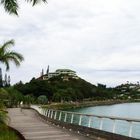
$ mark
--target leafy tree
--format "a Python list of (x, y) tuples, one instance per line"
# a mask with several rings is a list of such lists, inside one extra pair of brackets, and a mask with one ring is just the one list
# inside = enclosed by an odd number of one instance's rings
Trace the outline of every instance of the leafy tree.
[(61, 97), (62, 99), (61, 93), (58, 92), (54, 94), (52, 100), (53, 98), (53, 101), (57, 102), (61, 102)]
[(45, 95), (48, 99), (50, 101), (61, 102), (77, 101), (81, 101), (84, 99), (104, 100), (107, 99), (114, 99), (119, 93), (120, 92), (113, 88), (108, 88), (104, 85), (100, 84), (96, 87), (96, 86), (82, 79), (75, 79), (69, 78), (69, 81), (64, 81), (61, 77), (63, 76), (61, 75), (48, 79), (50, 80), (38, 80), (34, 78), (28, 83), (24, 84), (20, 82), (21, 83), (16, 84), (14, 87), (25, 95), (28, 93), (32, 93), (35, 97), (37, 97), (41, 95)]
[(23, 97), (25, 98), (23, 100), (24, 104), (27, 104), (28, 106), (32, 103), (34, 102), (34, 97), (31, 95), (27, 95)]
[(20, 64), (24, 59), (22, 55), (21, 54), (14, 51), (10, 51), (9, 48), (15, 44), (14, 40), (10, 40), (4, 43), (4, 44), (0, 46), (0, 62), (6, 65), (6, 70), (9, 70), (10, 66), (9, 67), (9, 62), (13, 62), (16, 66), (20, 66)]
[[(9, 13), (10, 14), (18, 15), (18, 11), (19, 7), (17, 0), (0, 0), (0, 2), (4, 7), (5, 11)], [(33, 4), (31, 5), (34, 6), (41, 1), (46, 2), (48, 1), (45, 0), (24, 0)]]
[(14, 86), (15, 88), (25, 95), (29, 94), (29, 93), (36, 97), (41, 96), (39, 95), (43, 95), (47, 96), (48, 100), (51, 100), (53, 93), (52, 88), (46, 81), (32, 80), (30, 82), (25, 84), (19, 83)]
[(9, 94), (8, 93), (4, 88), (0, 88), (0, 100), (5, 100), (9, 98)]
[(9, 97), (7, 105), (8, 106), (10, 107), (17, 106), (19, 105), (22, 100), (23, 102), (24, 97), (23, 97), (22, 93), (12, 87), (8, 87), (10, 88), (6, 88), (6, 90), (9, 94)]
[(46, 96), (44, 95), (40, 95), (37, 99), (38, 103), (41, 104), (47, 104), (48, 100)]

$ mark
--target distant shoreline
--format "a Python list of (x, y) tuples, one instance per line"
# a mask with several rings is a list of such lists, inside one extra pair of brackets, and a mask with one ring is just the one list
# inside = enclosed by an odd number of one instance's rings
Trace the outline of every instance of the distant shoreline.
[(45, 108), (54, 109), (61, 110), (65, 110), (79, 108), (88, 107), (95, 106), (110, 105), (125, 103), (127, 103), (140, 102), (140, 100), (108, 100), (104, 101), (87, 101), (79, 102), (63, 103), (53, 103), (48, 105), (44, 105), (41, 107)]

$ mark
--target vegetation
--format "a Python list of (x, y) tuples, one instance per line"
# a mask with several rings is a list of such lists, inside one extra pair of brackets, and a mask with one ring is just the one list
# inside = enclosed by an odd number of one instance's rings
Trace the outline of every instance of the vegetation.
[(48, 102), (48, 100), (46, 96), (44, 95), (40, 95), (37, 99), (38, 103), (41, 104), (47, 104)]
[[(0, 0), (0, 2), (4, 7), (5, 11), (11, 14), (18, 15), (18, 11), (19, 7), (18, 2), (17, 0)], [(48, 2), (45, 0), (24, 0), (33, 4), (31, 5), (34, 6), (40, 2), (40, 1), (44, 2)]]
[(37, 80), (34, 78), (28, 83), (24, 84), (21, 82), (20, 82), (15, 85), (14, 86), (15, 89), (19, 91), (24, 95), (31, 95), (35, 97), (36, 99), (40, 96), (43, 95), (47, 97), (49, 102), (69, 102), (74, 101), (72, 102), (79, 101), (77, 102), (84, 100), (84, 99), (97, 100), (114, 99), (114, 97), (118, 97), (116, 95), (120, 92), (113, 88), (106, 88), (106, 86), (100, 84), (97, 86), (94, 85), (82, 79), (72, 79), (72, 78), (67, 81), (64, 81), (61, 77), (61, 75), (59, 75), (59, 76), (51, 78), (48, 80)]
[(7, 118), (7, 117), (6, 113), (5, 108), (2, 102), (0, 102), (0, 125), (4, 124), (6, 122)]
[(19, 140), (19, 139), (15, 133), (8, 128), (6, 124), (7, 118), (7, 112), (5, 111), (5, 107), (3, 103), (2, 102), (1, 100), (0, 102), (0, 140)]
[(55, 103), (44, 105), (41, 106), (44, 108), (54, 109), (61, 110), (67, 110), (75, 108), (79, 108), (92, 106), (107, 105), (117, 104), (130, 102), (130, 100), (111, 100), (97, 101), (85, 101), (85, 100), (81, 102), (71, 102), (59, 103)]
[(9, 68), (9, 62), (13, 62), (16, 66), (20, 66), (20, 61), (21, 63), (24, 59), (22, 55), (21, 54), (14, 51), (10, 51), (9, 48), (15, 44), (14, 40), (10, 40), (4, 43), (4, 44), (0, 46), (0, 62), (5, 64), (6, 66), (6, 70), (9, 70), (10, 66)]
[[(7, 114), (7, 112), (5, 108), (5, 105), (8, 106), (18, 105), (21, 99), (22, 95), (16, 90), (12, 88), (4, 88), (0, 88), (0, 140), (17, 140), (19, 139), (15, 133), (7, 127), (6, 123), (8, 119)], [(14, 45), (14, 40), (11, 40), (4, 43), (4, 44), (0, 46), (0, 62), (5, 64), (6, 66), (6, 70), (9, 70), (10, 66), (9, 65), (10, 62), (12, 62), (17, 66), (19, 66), (21, 61), (24, 59), (22, 55), (14, 51), (10, 51), (9, 48)], [(0, 86), (3, 87), (2, 80), (2, 76), (0, 72)], [(1, 72), (1, 68), (0, 70)], [(6, 86), (7, 87), (7, 83)]]
[(68, 102), (70, 103), (74, 102), (89, 101), (114, 100), (135, 100), (140, 99), (140, 85), (138, 90), (138, 88), (136, 88), (132, 89), (127, 86), (127, 88), (125, 88), (125, 92), (123, 89), (124, 87), (120, 86), (113, 88), (107, 88), (106, 85), (100, 84), (99, 84), (96, 86), (80, 78), (78, 79), (69, 78), (68, 82), (67, 80), (66, 82), (62, 77), (62, 75), (60, 75), (55, 77), (48, 79), (50, 80), (39, 80), (34, 78), (28, 83), (22, 84), (24, 83), (20, 82), (15, 85), (14, 84), (14, 88), (20, 92), (24, 95), (30, 95), (34, 97), (34, 100), (38, 101), (37, 100), (39, 96), (46, 96), (48, 99), (48, 103), (55, 102), (59, 102), (64, 103)]
[(15, 134), (16, 133), (12, 131), (7, 128), (6, 125), (0, 125), (0, 140), (19, 140), (18, 136)]

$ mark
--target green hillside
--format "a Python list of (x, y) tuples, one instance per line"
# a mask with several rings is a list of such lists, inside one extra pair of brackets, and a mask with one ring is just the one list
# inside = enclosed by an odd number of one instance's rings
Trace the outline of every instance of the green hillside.
[(25, 95), (32, 95), (36, 97), (40, 96), (41, 95), (46, 95), (49, 100), (52, 101), (73, 101), (77, 101), (89, 98), (99, 100), (109, 98), (109, 99), (113, 99), (115, 94), (116, 94), (116, 90), (115, 92), (114, 89), (106, 88), (106, 86), (100, 84), (97, 86), (94, 85), (80, 78), (78, 79), (69, 78), (67, 81), (62, 78), (62, 75), (60, 75), (55, 77), (48, 79), (50, 80), (38, 80), (34, 78), (28, 83), (24, 84), (21, 82), (15, 85), (14, 88), (15, 88), (19, 91)]

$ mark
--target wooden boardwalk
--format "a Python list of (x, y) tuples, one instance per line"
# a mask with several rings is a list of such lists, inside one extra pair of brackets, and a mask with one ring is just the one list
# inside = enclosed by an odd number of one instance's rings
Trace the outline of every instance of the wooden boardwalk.
[(8, 109), (10, 120), (11, 120), (9, 125), (14, 128), (18, 130), (25, 138), (27, 140), (91, 140), (90, 138), (79, 135), (77, 133), (71, 132), (67, 130), (57, 127), (49, 123), (48, 123), (38, 116), (38, 114), (34, 111), (29, 109), (25, 109), (21, 111), (19, 108), (11, 108), (13, 109)]

